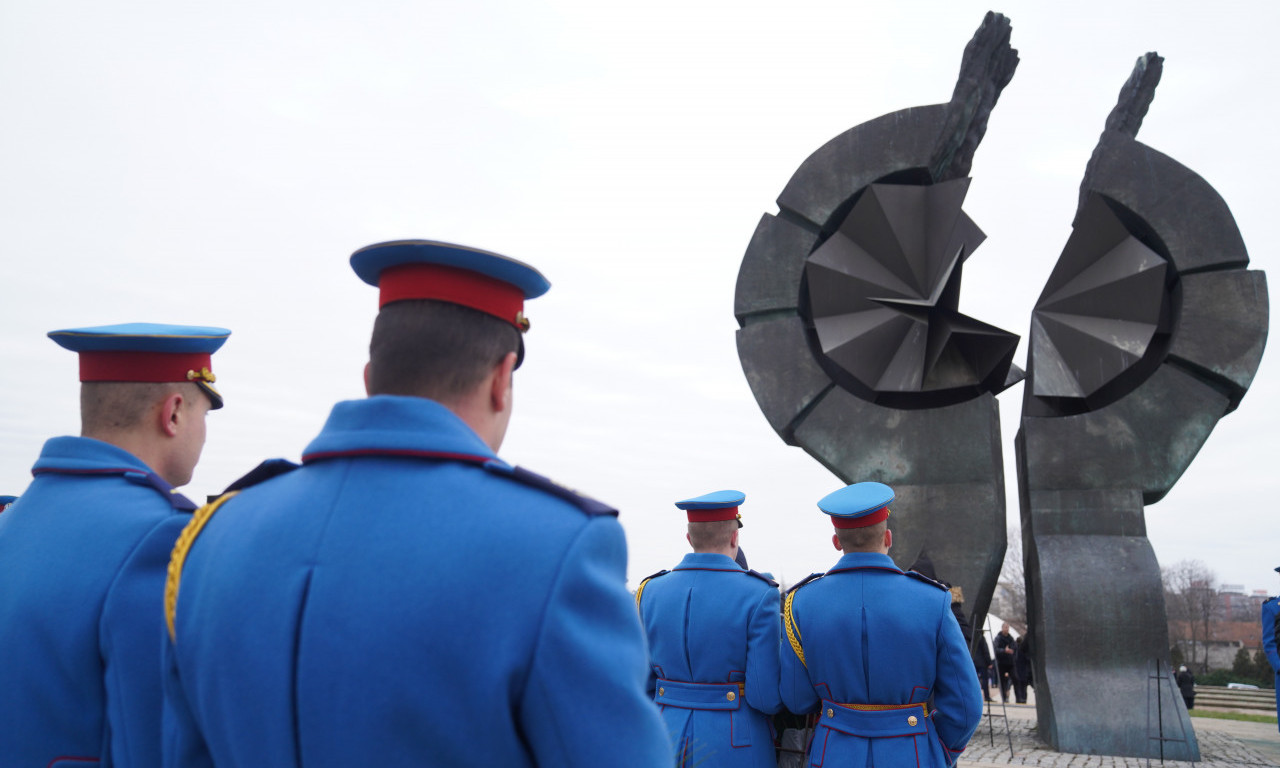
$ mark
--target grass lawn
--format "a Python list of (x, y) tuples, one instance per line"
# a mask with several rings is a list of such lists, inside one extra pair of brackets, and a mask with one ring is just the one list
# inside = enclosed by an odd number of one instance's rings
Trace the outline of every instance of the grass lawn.
[(1193, 709), (1188, 712), (1191, 717), (1195, 717), (1230, 720), (1276, 724), (1277, 722), (1277, 717), (1273, 715), (1260, 715), (1240, 713), (1211, 711), (1205, 710)]

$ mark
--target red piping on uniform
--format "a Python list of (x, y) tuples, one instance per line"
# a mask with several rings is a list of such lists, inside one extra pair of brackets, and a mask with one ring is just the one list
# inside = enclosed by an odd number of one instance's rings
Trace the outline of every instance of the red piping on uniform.
[(101, 475), (112, 474), (124, 474), (128, 473), (147, 474), (144, 470), (132, 467), (93, 469), (83, 469), (61, 468), (53, 467), (55, 468), (38, 468), (32, 470), (32, 474), (36, 475), (48, 473), (59, 474)]
[(673, 570), (679, 571), (692, 570), (718, 572), (738, 572), (745, 573), (747, 572), (741, 569), (717, 568), (698, 567), (694, 568), (690, 567), (686, 568), (678, 566), (676, 566)]
[(490, 461), (493, 457), (460, 453), (428, 451), (411, 449), (356, 449), (341, 451), (333, 451), (305, 454), (302, 458), (304, 462), (308, 462), (336, 458), (345, 458), (385, 456), (449, 460), (483, 464)]
[(905, 575), (905, 572), (894, 568), (879, 566), (852, 566), (852, 567), (833, 569), (827, 572), (827, 574), (860, 570), (879, 570), (887, 572)]

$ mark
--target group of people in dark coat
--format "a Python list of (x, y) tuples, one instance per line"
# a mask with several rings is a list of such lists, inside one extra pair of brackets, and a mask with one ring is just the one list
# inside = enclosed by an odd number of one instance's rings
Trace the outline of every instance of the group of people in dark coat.
[(1031, 642), (1028, 636), (1024, 634), (1016, 638), (1012, 636), (1009, 623), (1004, 622), (999, 633), (993, 638), (994, 660), (985, 641), (977, 643), (973, 651), (973, 658), (977, 674), (982, 686), (985, 700), (991, 701), (989, 689), (998, 682), (1003, 702), (1008, 702), (1011, 687), (1017, 704), (1027, 704), (1027, 688), (1034, 685)]

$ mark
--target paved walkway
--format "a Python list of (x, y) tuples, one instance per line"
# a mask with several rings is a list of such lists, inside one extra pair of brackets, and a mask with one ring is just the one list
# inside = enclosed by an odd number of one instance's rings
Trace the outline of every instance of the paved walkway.
[[(1052, 768), (1146, 768), (1148, 759), (1062, 753), (1051, 750), (1036, 737), (1035, 705), (1007, 705), (1008, 736), (1000, 704), (996, 702), (993, 709), (994, 718), (985, 719), (958, 763), (963, 768), (986, 766), (1046, 766)], [(1163, 765), (1169, 768), (1273, 768), (1280, 767), (1280, 735), (1275, 724), (1246, 722), (1193, 717), (1191, 721), (1199, 742), (1202, 762), (1166, 761)], [(1150, 765), (1160, 765), (1159, 759), (1152, 759)]]

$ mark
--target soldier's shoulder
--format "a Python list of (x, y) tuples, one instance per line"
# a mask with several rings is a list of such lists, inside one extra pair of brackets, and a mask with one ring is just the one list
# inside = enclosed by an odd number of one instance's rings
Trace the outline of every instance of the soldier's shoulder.
[(950, 586), (943, 582), (933, 579), (913, 570), (904, 571), (904, 575), (918, 582), (925, 584), (943, 591), (950, 592)]
[(570, 505), (589, 516), (617, 516), (618, 509), (592, 498), (579, 493), (544, 476), (518, 466), (509, 465), (496, 461), (484, 464), (484, 468), (492, 474), (512, 480), (529, 489), (534, 490)]
[(666, 575), (672, 572), (668, 569), (664, 569), (659, 571), (648, 576), (641, 580), (642, 583), (648, 582), (654, 579)]
[(751, 569), (746, 569), (743, 572), (760, 580), (772, 588), (775, 589), (780, 585), (768, 575)]
[(274, 478), (288, 473), (299, 468), (298, 464), (282, 458), (266, 459), (253, 469), (233, 482), (225, 489), (224, 493), (239, 491), (262, 483)]
[(825, 574), (823, 573), (813, 573), (790, 587), (787, 591), (788, 595), (794, 592), (804, 586), (812, 583), (822, 578)]

